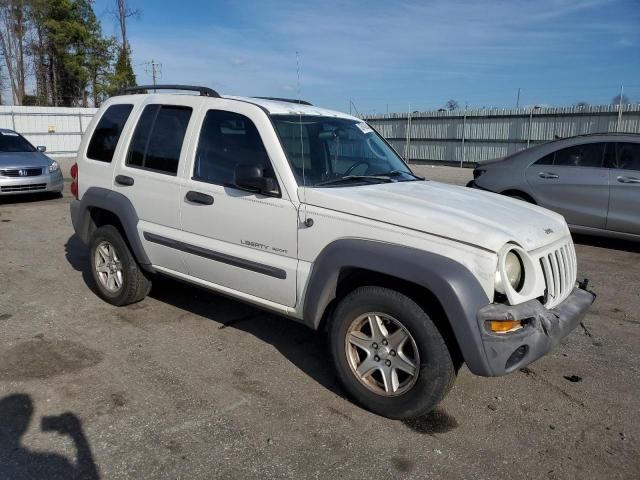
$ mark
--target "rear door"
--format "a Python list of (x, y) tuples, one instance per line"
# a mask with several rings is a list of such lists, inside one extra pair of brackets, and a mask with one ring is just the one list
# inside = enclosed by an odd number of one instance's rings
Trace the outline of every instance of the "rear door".
[(640, 235), (640, 143), (623, 143), (609, 144), (616, 147), (615, 163), (609, 169), (611, 192), (606, 228), (608, 230)]
[(544, 157), (527, 168), (526, 177), (538, 204), (563, 215), (568, 224), (605, 229), (609, 197), (609, 174), (607, 169), (602, 167), (606, 143), (598, 142), (571, 146), (556, 151)]
[[(185, 272), (185, 267), (180, 251), (167, 245), (167, 241), (158, 241), (158, 239), (172, 240), (178, 237), (180, 228), (179, 215), (181, 180), (177, 175), (187, 149), (188, 139), (191, 134), (190, 121), (196, 109), (198, 97), (176, 96), (172, 98), (168, 96), (158, 97), (151, 96), (137, 111), (137, 122), (129, 134), (127, 151), (116, 167), (113, 186), (113, 190), (129, 198), (135, 209), (138, 216), (138, 232), (150, 261), (154, 266), (178, 272)], [(156, 100), (162, 98), (161, 102)]]

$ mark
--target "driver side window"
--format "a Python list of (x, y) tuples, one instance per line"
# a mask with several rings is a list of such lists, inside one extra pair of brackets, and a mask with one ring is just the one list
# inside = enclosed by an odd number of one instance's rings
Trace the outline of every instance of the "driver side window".
[(194, 166), (193, 179), (221, 185), (230, 185), (234, 183), (235, 170), (238, 165), (262, 165), (266, 177), (275, 177), (265, 148), (258, 131), (253, 122), (249, 118), (236, 113), (218, 110), (209, 110), (205, 116), (200, 135)]

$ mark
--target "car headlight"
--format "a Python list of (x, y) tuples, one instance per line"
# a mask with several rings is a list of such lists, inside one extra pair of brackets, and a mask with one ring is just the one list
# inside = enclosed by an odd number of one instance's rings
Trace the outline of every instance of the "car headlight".
[(53, 173), (59, 170), (60, 168), (58, 162), (57, 162), (54, 160), (49, 166), (49, 172), (52, 173)]
[[(523, 263), (517, 253), (511, 250), (506, 253), (504, 261), (504, 268), (506, 279), (514, 290), (518, 291), (522, 284), (523, 276)], [(495, 276), (495, 290), (502, 294), (506, 294), (503, 277), (499, 270), (497, 270)]]

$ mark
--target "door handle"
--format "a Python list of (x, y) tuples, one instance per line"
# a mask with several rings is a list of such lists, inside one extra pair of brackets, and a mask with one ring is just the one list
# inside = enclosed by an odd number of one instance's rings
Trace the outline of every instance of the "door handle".
[(617, 179), (618, 182), (623, 183), (636, 184), (640, 184), (640, 178), (624, 176), (618, 176)]
[(539, 177), (545, 179), (556, 179), (560, 177), (556, 174), (548, 172), (539, 172)]
[(187, 201), (188, 201), (205, 205), (211, 205), (214, 203), (214, 199), (212, 196), (202, 193), (194, 191), (188, 191), (185, 197)]
[(126, 186), (130, 186), (134, 185), (134, 179), (131, 177), (123, 175), (117, 175), (115, 178), (115, 182), (120, 185)]

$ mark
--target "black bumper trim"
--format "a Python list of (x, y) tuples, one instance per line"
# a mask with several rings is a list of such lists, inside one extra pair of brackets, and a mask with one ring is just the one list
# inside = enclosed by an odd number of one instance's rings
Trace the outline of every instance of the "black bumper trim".
[[(521, 368), (543, 356), (551, 350), (574, 329), (580, 324), (588, 309), (595, 300), (594, 293), (575, 287), (571, 294), (560, 304), (552, 309), (547, 309), (537, 300), (532, 300), (515, 306), (492, 304), (485, 307), (479, 311), (477, 316), (482, 334), (482, 339), (489, 364), (494, 376), (504, 375), (516, 369)], [(519, 331), (502, 335), (488, 332), (485, 325), (488, 320), (528, 320), (527, 324)], [(512, 353), (523, 344), (527, 346), (527, 354), (519, 361), (507, 367), (507, 362)]]

